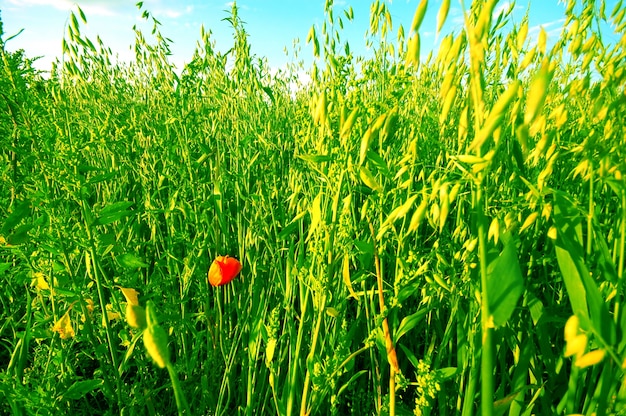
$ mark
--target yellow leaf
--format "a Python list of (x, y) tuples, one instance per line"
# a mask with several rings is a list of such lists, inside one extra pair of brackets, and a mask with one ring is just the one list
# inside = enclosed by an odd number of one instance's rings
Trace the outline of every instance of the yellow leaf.
[(322, 193), (320, 192), (316, 197), (311, 205), (310, 212), (311, 219), (311, 223), (309, 229), (309, 237), (312, 235), (321, 222), (322, 217), (321, 206), (321, 201)]
[(272, 338), (268, 340), (266, 344), (265, 359), (266, 366), (269, 367), (271, 364), (275, 352), (275, 348), (277, 343), (277, 339)]
[(130, 288), (119, 287), (128, 303), (134, 305), (139, 305), (138, 298), (138, 294), (139, 292), (134, 289)]
[(358, 299), (358, 297), (356, 293), (355, 293), (351, 284), (349, 265), (349, 256), (350, 255), (346, 254), (344, 256), (342, 268), (342, 274), (344, 282), (350, 294), (353, 298)]
[(159, 325), (155, 313), (154, 304), (150, 301), (148, 301), (146, 309), (146, 317), (147, 327), (143, 332), (143, 340), (147, 351), (150, 356), (161, 369), (170, 364), (170, 354), (168, 344), (168, 336), (164, 329)]
[(33, 275), (31, 286), (35, 286), (37, 290), (49, 290), (50, 288), (45, 275), (40, 272), (38, 272)]

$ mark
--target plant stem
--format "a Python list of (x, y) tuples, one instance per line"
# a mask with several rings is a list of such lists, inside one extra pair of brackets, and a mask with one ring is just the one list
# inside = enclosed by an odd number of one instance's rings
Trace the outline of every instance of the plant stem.
[(480, 260), (481, 288), (481, 329), (482, 333), (481, 340), (482, 347), (481, 360), (481, 408), (483, 416), (491, 416), (493, 413), (493, 345), (492, 335), (493, 329), (490, 323), (490, 317), (489, 302), (487, 288), (487, 258), (486, 241), (487, 233), (486, 220), (483, 208), (483, 198), (482, 181), (480, 181), (476, 189), (476, 207), (478, 226), (477, 228)]
[(179, 383), (177, 374), (172, 363), (168, 362), (167, 366), (166, 366), (171, 380), (176, 402), (177, 407), (179, 416), (184, 414), (191, 415), (189, 407)]
[[(389, 416), (395, 416), (395, 376), (399, 371), (399, 364), (398, 364), (396, 351), (390, 334), (387, 317), (385, 316), (382, 323), (386, 346), (387, 357), (390, 365), (390, 376), (389, 385), (390, 389), (389, 394)], [(377, 252), (376, 237), (373, 226), (369, 223), (370, 230), (372, 235), (374, 247), (374, 256), (378, 289), (380, 311), (382, 315), (385, 311), (385, 305), (383, 291), (383, 283), (380, 259)]]
[(324, 293), (321, 298), (319, 307), (318, 312), (317, 321), (312, 335), (311, 348), (306, 360), (307, 362), (307, 369), (303, 389), (302, 396), (301, 409), (300, 413), (303, 416), (310, 414), (307, 410), (307, 402), (308, 394), (310, 383), (310, 378), (309, 363), (311, 363), (315, 355), (320, 328), (325, 308), (326, 300), (326, 294)]

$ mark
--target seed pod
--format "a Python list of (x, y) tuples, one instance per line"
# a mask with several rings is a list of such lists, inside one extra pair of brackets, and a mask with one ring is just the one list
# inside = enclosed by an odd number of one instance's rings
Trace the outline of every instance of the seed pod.
[(138, 305), (134, 305), (130, 303), (127, 303), (126, 310), (126, 320), (129, 326), (136, 329), (142, 329), (146, 327), (146, 315), (145, 311), (142, 307)]
[(166, 332), (158, 323), (154, 308), (154, 304), (149, 300), (146, 307), (146, 315), (147, 327), (143, 333), (143, 340), (147, 351), (150, 356), (160, 368), (163, 368), (170, 364), (170, 355), (168, 345), (168, 337)]
[(347, 139), (351, 131), (355, 121), (358, 114), (358, 107), (355, 107), (352, 111), (347, 117), (345, 121), (342, 125), (340, 136), (341, 140), (344, 141)]
[(426, 214), (426, 211), (428, 206), (426, 198), (423, 198), (422, 201), (412, 216), (411, 220), (409, 225), (408, 232), (412, 232), (418, 229), (419, 226)]
[(160, 368), (163, 368), (170, 363), (170, 357), (168, 345), (168, 338), (166, 333), (162, 327), (158, 326), (147, 327), (143, 335), (144, 344), (148, 353), (150, 356)]
[(416, 10), (411, 26), (411, 33), (417, 33), (422, 22), (424, 18), (427, 7), (428, 0), (421, 0), (420, 4)]
[(406, 54), (405, 63), (406, 67), (413, 65), (417, 67), (419, 63), (420, 43), (420, 38), (418, 33), (414, 33), (409, 40)]
[(443, 0), (442, 4), (438, 13), (437, 20), (437, 33), (439, 33), (447, 17), (449, 11), (450, 5), (450, 0)]

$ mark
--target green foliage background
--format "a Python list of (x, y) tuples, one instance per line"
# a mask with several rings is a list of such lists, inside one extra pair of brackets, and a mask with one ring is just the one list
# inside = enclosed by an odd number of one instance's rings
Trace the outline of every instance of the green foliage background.
[[(204, 29), (192, 60), (179, 74), (168, 60), (170, 42), (161, 36), (158, 21), (139, 3), (140, 13), (155, 26), (150, 37), (136, 30), (134, 62), (118, 63), (104, 44), (81, 36), (80, 25), (87, 18), (79, 8), (70, 15), (63, 57), (45, 80), (22, 51), (8, 52), (0, 40), (0, 202), (0, 396), (5, 414), (170, 414), (178, 411), (167, 373), (154, 365), (139, 342), (141, 334), (124, 323), (125, 302), (119, 287), (138, 289), (141, 304), (152, 300), (169, 337), (169, 348), (180, 385), (193, 414), (571, 414), (619, 414), (626, 413), (624, 279), (626, 224), (626, 91), (626, 10), (620, 3), (608, 11), (603, 2), (569, 2), (564, 31), (551, 48), (528, 37), (528, 22), (506, 26), (512, 9), (492, 17), (495, 0), (468, 9), (465, 32), (446, 35), (441, 48), (419, 63), (419, 7), (411, 28), (394, 28), (385, 2), (374, 1), (367, 38), (375, 46), (372, 57), (353, 56), (340, 34), (353, 15), (327, 1), (325, 23), (308, 34), (316, 58), (308, 85), (298, 81), (298, 64), (274, 75), (261, 58), (253, 56), (235, 5), (226, 20), (234, 31), (232, 50), (219, 52)], [(585, 368), (564, 357), (564, 322), (575, 313), (589, 341), (585, 349), (605, 351), (603, 360)], [(213, 258), (224, 253), (241, 259), (242, 274), (228, 286), (210, 288), (206, 274)], [(68, 310), (76, 336), (63, 340), (51, 328)], [(617, 41), (604, 41), (598, 27), (602, 21), (613, 25)], [(389, 341), (397, 356), (399, 373), (390, 372)], [(438, 19), (445, 19), (445, 0)]]

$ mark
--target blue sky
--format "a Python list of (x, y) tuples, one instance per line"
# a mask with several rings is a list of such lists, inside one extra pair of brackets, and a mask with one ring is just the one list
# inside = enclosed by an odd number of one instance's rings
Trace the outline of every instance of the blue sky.
[[(123, 60), (132, 59), (133, 25), (141, 26), (145, 35), (149, 35), (151, 26), (142, 25), (141, 14), (132, 0), (0, 0), (1, 17), (4, 24), (5, 39), (23, 29), (23, 33), (6, 44), (8, 50), (24, 49), (28, 57), (43, 56), (36, 65), (39, 69), (48, 70), (52, 61), (61, 54), (61, 44), (70, 11), (78, 4), (87, 15), (88, 25), (81, 25), (81, 32), (95, 42), (96, 34)], [(324, 20), (324, 0), (237, 0), (240, 18), (245, 22), (253, 54), (266, 58), (272, 68), (281, 68), (291, 59), (283, 50), (293, 51), (293, 41), (299, 38), (301, 49), (300, 58), (304, 58), (307, 65), (312, 61), (312, 47), (305, 42), (310, 26), (316, 25), (318, 33)], [(189, 61), (200, 37), (200, 25), (213, 32), (212, 37), (219, 51), (227, 51), (232, 44), (232, 30), (224, 19), (232, 3), (224, 0), (144, 0), (144, 8), (152, 13), (162, 24), (161, 30), (163, 35), (173, 40), (171, 61), (180, 69)], [(530, 13), (529, 37), (534, 38), (542, 25), (547, 32), (549, 41), (557, 38), (564, 22), (565, 3), (555, 0), (527, 1), (516, 1), (513, 17), (514, 22), (520, 22), (529, 7)], [(335, 0), (335, 17), (350, 5), (354, 8), (354, 22), (344, 21), (344, 30), (340, 32), (343, 40), (348, 40), (351, 50), (360, 55), (368, 54), (365, 44), (365, 34), (369, 24), (370, 0)], [(436, 48), (442, 36), (436, 37), (435, 30), (438, 10), (443, 0), (429, 0), (427, 12), (420, 30), (423, 55)], [(395, 34), (401, 23), (407, 32), (420, 0), (386, 0), (392, 17)], [(448, 18), (441, 33), (461, 30), (463, 18), (459, 0), (453, 0)], [(611, 12), (616, 0), (607, 0), (607, 13)], [(497, 9), (509, 7), (510, 1), (499, 1)]]

